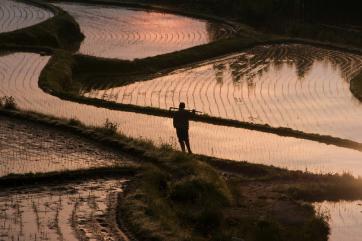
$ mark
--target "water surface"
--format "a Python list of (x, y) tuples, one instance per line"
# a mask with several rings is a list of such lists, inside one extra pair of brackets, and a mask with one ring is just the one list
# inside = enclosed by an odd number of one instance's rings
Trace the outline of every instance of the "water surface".
[[(190, 134), (192, 147), (194, 152), (218, 157), (255, 163), (261, 163), (294, 169), (325, 173), (330, 172), (336, 172), (341, 173), (346, 171), (356, 175), (362, 175), (362, 153), (357, 151), (300, 139), (283, 137), (272, 134), (246, 130), (237, 128), (219, 126), (201, 123), (191, 122)], [(21, 108), (59, 117), (76, 118), (88, 125), (103, 125), (107, 118), (112, 122), (119, 124), (119, 131), (131, 137), (149, 139), (157, 144), (164, 143), (170, 143), (176, 145), (175, 133), (171, 119), (133, 113), (111, 110), (65, 101), (45, 93), (38, 87), (38, 76), (49, 58), (29, 53), (5, 53), (0, 58), (1, 74), (2, 78), (0, 82), (0, 95), (13, 95)]]
[(362, 69), (362, 56), (308, 46), (307, 45), (286, 45), (262, 46), (250, 49), (244, 52), (199, 66), (177, 71), (167, 75), (146, 81), (115, 88), (101, 86), (102, 90), (95, 90), (84, 93), (85, 96), (107, 100), (121, 103), (156, 107), (166, 109), (172, 106), (177, 106), (180, 101), (185, 102), (190, 109), (194, 108), (210, 115), (220, 117), (270, 125), (276, 127), (288, 127), (306, 132), (330, 135), (362, 142), (362, 105), (351, 93), (349, 89), (349, 83), (352, 77)]
[(40, 8), (36, 7), (30, 4), (26, 4), (19, 1), (7, 0), (0, 0), (0, 33), (4, 32), (8, 32), (27, 27), (31, 26), (44, 21), (53, 16), (53, 12)]
[(117, 194), (122, 192), (124, 180), (100, 180), (94, 181), (89, 181), (81, 183), (65, 184), (61, 184), (50, 186), (20, 188), (13, 190), (3, 190), (0, 194), (0, 240), (65, 240), (69, 241), (84, 240), (123, 240), (119, 233), (115, 215), (117, 200)]
[(331, 230), (331, 234), (328, 241), (360, 241), (362, 238), (362, 201), (348, 201), (330, 202), (326, 201), (324, 202), (314, 204), (316, 210), (329, 217), (329, 223)]
[(55, 4), (62, 8), (73, 16), (79, 24), (83, 33), (86, 37), (81, 46), (79, 52), (84, 54), (102, 57), (113, 58), (128, 59), (143, 58), (176, 51), (208, 43), (214, 40), (229, 37), (233, 34), (233, 30), (230, 26), (181, 16), (177, 15), (157, 12), (124, 8), (113, 6), (61, 3)]

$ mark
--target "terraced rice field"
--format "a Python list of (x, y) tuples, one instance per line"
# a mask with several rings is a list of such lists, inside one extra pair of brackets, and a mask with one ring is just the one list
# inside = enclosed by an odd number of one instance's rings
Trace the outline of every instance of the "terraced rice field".
[[(276, 135), (241, 129), (192, 122), (190, 131), (191, 141), (194, 152), (224, 158), (236, 160), (245, 160), (256, 163), (263, 163), (292, 169), (307, 170), (315, 172), (342, 172), (347, 171), (355, 175), (362, 175), (362, 166), (360, 162), (362, 156), (361, 152), (300, 139), (281, 137)], [(40, 112), (58, 117), (75, 118), (89, 125), (102, 125), (107, 118), (111, 121), (119, 124), (119, 131), (132, 137), (140, 137), (152, 140), (158, 144), (167, 142), (176, 145), (175, 134), (171, 119), (111, 110), (65, 101), (45, 93), (38, 87), (38, 76), (49, 58), (30, 53), (4, 53), (0, 58), (1, 74), (4, 80), (0, 82), (0, 95), (9, 95), (14, 96), (20, 108)]]
[(307, 132), (325, 134), (362, 142), (362, 134), (358, 130), (362, 129), (362, 104), (353, 97), (349, 89), (349, 80), (362, 69), (362, 56), (303, 45), (278, 45), (276, 46), (260, 46), (235, 55), (214, 61), (198, 66), (176, 71), (165, 76), (116, 88), (110, 88), (106, 86), (98, 87), (89, 92), (85, 92), (84, 96), (112, 101), (121, 103), (156, 107), (166, 109), (172, 106), (177, 106), (180, 101), (184, 101), (189, 109), (196, 109), (213, 116), (250, 122), (267, 124), (277, 127), (289, 127)]
[(53, 128), (47, 128), (41, 125), (0, 116), (0, 176), (4, 176), (13, 173), (49, 172), (54, 171), (84, 169), (94, 167), (121, 165), (125, 165), (129, 162), (112, 150), (98, 145), (90, 141), (78, 137), (66, 132), (58, 131)]
[(234, 34), (234, 30), (231, 26), (170, 14), (151, 11), (124, 8), (112, 6), (92, 5), (73, 3), (57, 3), (55, 4), (71, 14), (76, 19), (80, 26), (82, 31), (86, 37), (81, 46), (79, 53), (102, 57), (128, 59), (143, 58), (171, 52), (207, 43), (222, 38), (227, 38)]
[(31, 26), (44, 21), (53, 16), (53, 13), (47, 10), (23, 3), (18, 1), (6, 0), (0, 0), (0, 33), (13, 31), (19, 29)]
[(331, 229), (331, 234), (328, 240), (331, 241), (339, 241), (343, 240), (354, 241), (360, 241), (362, 236), (362, 201), (341, 201), (337, 202), (329, 202), (315, 203), (314, 206), (319, 212), (323, 213), (329, 217), (329, 222)]
[[(164, 108), (177, 105), (179, 101), (185, 101), (188, 107), (197, 109), (214, 116), (258, 123), (268, 123), (274, 126), (285, 126), (304, 131), (331, 135), (361, 141), (362, 137), (358, 131), (362, 127), (358, 120), (362, 114), (359, 102), (353, 98), (349, 90), (349, 81), (362, 67), (362, 57), (350, 54), (301, 45), (283, 45), (279, 46), (263, 46), (198, 66), (176, 71), (168, 75), (118, 88), (109, 88), (105, 86), (100, 90), (94, 90), (83, 95), (123, 103)], [(0, 240), (129, 240), (116, 224), (117, 195), (123, 191), (124, 180), (99, 180), (74, 183), (11, 189), (2, 189), (0, 193)], [(102, 6), (58, 3), (79, 21), (86, 38), (80, 49), (80, 53), (103, 57), (130, 59), (146, 57), (174, 51), (210, 42), (214, 40), (231, 36), (235, 30), (228, 26), (168, 14)], [(224, 158), (247, 161), (321, 173), (334, 172), (362, 175), (361, 152), (294, 138), (281, 137), (271, 134), (192, 122), (190, 132), (194, 152)], [(165, 142), (176, 145), (175, 134), (170, 119), (98, 108), (61, 100), (42, 92), (38, 86), (38, 77), (49, 58), (35, 54), (3, 52), (0, 56), (0, 96), (14, 96), (20, 108), (66, 118), (76, 118), (88, 125), (102, 125), (108, 117), (110, 121), (120, 124), (120, 131), (130, 136), (150, 139), (158, 144)], [(83, 168), (128, 163), (113, 151), (69, 134), (0, 116), (0, 176), (8, 174)], [(329, 241), (343, 240), (356, 241), (361, 238), (361, 202), (326, 202), (314, 204), (317, 209), (330, 216), (331, 234)], [(50, 12), (14, 1), (2, 0), (0, 4), (0, 32), (7, 32), (35, 24), (53, 16)]]
[(65, 240), (69, 241), (82, 240), (128, 240), (123, 238), (125, 235), (119, 230), (116, 219), (115, 208), (117, 195), (123, 191), (124, 180), (100, 180), (94, 181), (88, 181), (81, 183), (64, 184), (52, 186), (32, 187), (21, 188), (10, 190), (4, 189), (0, 194), (0, 240)]

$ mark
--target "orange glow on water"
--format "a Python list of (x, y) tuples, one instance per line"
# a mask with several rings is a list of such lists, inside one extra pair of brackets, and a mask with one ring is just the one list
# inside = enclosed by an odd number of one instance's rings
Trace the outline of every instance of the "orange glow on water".
[(86, 37), (81, 46), (79, 52), (85, 54), (111, 58), (130, 59), (141, 58), (158, 55), (184, 49), (198, 45), (204, 44), (216, 39), (225, 38), (233, 34), (233, 30), (223, 24), (209, 23), (205, 21), (171, 14), (114, 7), (88, 5), (84, 4), (76, 4), (62, 3), (56, 5), (68, 11), (77, 21)]
[[(355, 175), (362, 175), (362, 167), (361, 163), (362, 153), (357, 151), (295, 138), (288, 138), (266, 133), (251, 131), (235, 128), (225, 127), (193, 122), (190, 130), (191, 142), (194, 152), (218, 157), (255, 163), (261, 163), (294, 169), (318, 172), (335, 172), (342, 173), (347, 171)], [(88, 125), (102, 125), (107, 118), (111, 121), (120, 125), (119, 130), (126, 135), (133, 137), (140, 137), (152, 140), (157, 144), (164, 143), (175, 143), (175, 133), (171, 119), (126, 112), (109, 110), (62, 100), (43, 92), (38, 86), (38, 76), (49, 58), (27, 53), (17, 53), (15, 54), (4, 54), (0, 59), (0, 66), (7, 66), (1, 69), (1, 73), (4, 77), (0, 84), (0, 95), (10, 95), (14, 97), (21, 108), (59, 117), (76, 118)]]

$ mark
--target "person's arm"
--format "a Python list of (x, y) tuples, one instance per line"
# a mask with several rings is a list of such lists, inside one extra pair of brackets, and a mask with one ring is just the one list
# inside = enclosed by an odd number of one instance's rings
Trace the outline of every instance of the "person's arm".
[(194, 108), (191, 112), (187, 112), (189, 113), (188, 116), (189, 119), (196, 115), (196, 111)]

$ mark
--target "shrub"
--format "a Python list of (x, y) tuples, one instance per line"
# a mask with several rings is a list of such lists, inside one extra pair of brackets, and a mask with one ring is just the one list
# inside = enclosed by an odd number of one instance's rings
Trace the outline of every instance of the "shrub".
[(329, 218), (324, 214), (321, 213), (317, 214), (315, 218), (312, 219), (304, 226), (305, 240), (322, 241), (327, 241), (330, 234), (330, 228), (328, 224), (328, 220)]
[(70, 120), (69, 118), (68, 124), (74, 126), (81, 126), (82, 124), (79, 120), (75, 118), (71, 118)]
[(196, 220), (195, 231), (200, 233), (204, 235), (212, 233), (216, 231), (217, 231), (220, 226), (223, 219), (223, 215), (220, 209), (214, 209), (208, 208), (210, 209), (204, 209), (196, 218)]
[(4, 96), (0, 98), (0, 107), (6, 109), (17, 109), (17, 105), (15, 101), (14, 97), (10, 96)]
[[(170, 195), (171, 200), (175, 202), (187, 204), (206, 205), (218, 206), (227, 204), (227, 199), (222, 192), (219, 191), (214, 185), (203, 180), (199, 178), (191, 178), (193, 179), (184, 180), (176, 184), (173, 188)], [(208, 202), (212, 199), (212, 203)]]
[(119, 125), (116, 123), (111, 122), (108, 118), (107, 118), (105, 122), (103, 127), (106, 132), (113, 134), (117, 133), (117, 130)]
[(255, 232), (255, 241), (279, 241), (283, 239), (281, 239), (280, 230), (277, 224), (275, 223), (264, 220), (260, 220), (257, 224)]

